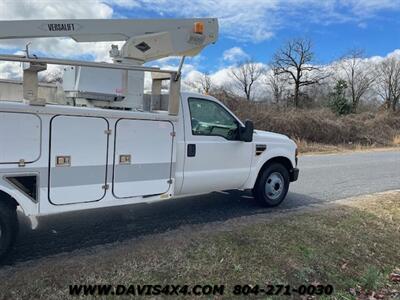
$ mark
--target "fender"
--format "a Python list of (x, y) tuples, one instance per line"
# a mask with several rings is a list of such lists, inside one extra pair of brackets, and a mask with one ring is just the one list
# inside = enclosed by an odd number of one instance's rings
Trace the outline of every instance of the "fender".
[(2, 178), (0, 178), (0, 190), (7, 194), (15, 200), (23, 211), (24, 215), (28, 216), (33, 215), (37, 215), (39, 211), (39, 207), (38, 203), (33, 202), (32, 200), (21, 192), (16, 189), (9, 183)]
[(259, 173), (261, 169), (266, 163), (274, 158), (281, 157), (287, 158), (291, 163), (292, 168), (296, 167), (295, 157), (294, 153), (295, 149), (288, 149), (286, 145), (274, 144), (269, 146), (266, 151), (259, 156), (256, 156), (252, 163), (250, 176), (249, 177), (244, 185), (244, 189), (251, 189), (253, 188), (258, 177)]

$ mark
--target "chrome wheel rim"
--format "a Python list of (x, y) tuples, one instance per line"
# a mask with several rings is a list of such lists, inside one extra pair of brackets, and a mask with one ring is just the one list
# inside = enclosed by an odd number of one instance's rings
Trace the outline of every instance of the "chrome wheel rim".
[(265, 183), (265, 195), (269, 198), (273, 200), (274, 200), (278, 199), (281, 195), (284, 188), (284, 179), (282, 175), (278, 172), (272, 172), (268, 177)]

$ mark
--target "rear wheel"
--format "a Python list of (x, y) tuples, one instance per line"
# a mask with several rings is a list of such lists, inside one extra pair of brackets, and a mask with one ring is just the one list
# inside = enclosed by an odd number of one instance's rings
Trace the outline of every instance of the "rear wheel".
[(0, 202), (0, 262), (4, 259), (9, 252), (15, 242), (18, 230), (18, 220), (16, 210), (13, 206), (3, 202)]
[(271, 207), (278, 206), (285, 198), (287, 194), (289, 187), (290, 180), (288, 171), (284, 165), (277, 163), (272, 163), (263, 170), (259, 177), (253, 190), (253, 194), (257, 202), (261, 205), (267, 207)]

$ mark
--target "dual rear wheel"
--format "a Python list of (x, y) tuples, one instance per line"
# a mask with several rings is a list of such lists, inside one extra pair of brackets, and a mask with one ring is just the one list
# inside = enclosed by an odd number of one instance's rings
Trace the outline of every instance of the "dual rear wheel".
[(6, 202), (0, 202), (0, 262), (6, 257), (15, 242), (18, 231), (18, 221), (17, 214), (15, 206), (12, 205)]

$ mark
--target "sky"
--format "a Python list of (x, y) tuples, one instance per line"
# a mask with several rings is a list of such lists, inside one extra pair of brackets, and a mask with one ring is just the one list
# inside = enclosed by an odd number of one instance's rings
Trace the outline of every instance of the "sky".
[[(183, 0), (177, 1), (155, 0), (6, 0), (0, 0), (0, 20), (72, 18), (171, 18), (218, 17), (220, 26), (220, 35), (217, 43), (208, 47), (198, 56), (188, 61), (185, 67), (186, 74), (199, 71), (214, 74), (219, 74), (242, 61), (250, 59), (265, 64), (271, 61), (273, 53), (287, 40), (298, 37), (304, 37), (312, 40), (318, 64), (329, 64), (353, 48), (364, 49), (367, 57), (384, 57), (400, 48), (400, 0), (229, 0)], [(107, 43), (87, 45), (78, 44), (68, 39), (32, 39), (32, 51), (49, 56), (77, 57), (90, 60), (106, 60), (109, 48)], [(1, 53), (14, 53), (21, 50), (27, 41), (1, 41), (0, 46)], [(0, 75), (12, 77), (18, 72), (13, 66), (0, 63)], [(176, 58), (153, 63), (157, 65), (172, 67), (177, 65)]]

